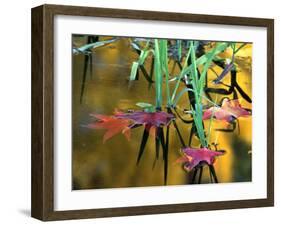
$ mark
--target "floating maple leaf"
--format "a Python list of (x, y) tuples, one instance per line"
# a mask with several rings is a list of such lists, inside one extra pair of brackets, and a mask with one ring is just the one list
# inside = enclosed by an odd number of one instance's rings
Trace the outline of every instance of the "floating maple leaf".
[(133, 121), (135, 126), (141, 124), (146, 126), (147, 127), (156, 127), (165, 126), (167, 125), (175, 118), (173, 114), (171, 114), (161, 111), (153, 112), (135, 111), (137, 112), (127, 113), (117, 112), (115, 113), (115, 117), (121, 119), (128, 119)]
[(222, 103), (222, 106), (220, 107), (217, 106), (211, 107), (204, 112), (203, 116), (203, 120), (209, 119), (213, 116), (215, 118), (219, 120), (223, 120), (229, 122), (231, 122), (236, 119), (240, 117), (246, 117), (250, 115), (250, 112), (243, 108), (242, 107), (240, 104), (238, 99), (232, 100), (225, 98)]
[(191, 171), (194, 167), (198, 166), (200, 163), (205, 162), (209, 165), (213, 165), (215, 161), (215, 157), (225, 154), (223, 152), (213, 151), (207, 148), (191, 148), (187, 147), (182, 149), (183, 153), (184, 156), (178, 159), (177, 162), (179, 162), (184, 163), (184, 167), (187, 171)]
[(126, 119), (123, 119), (117, 118), (113, 116), (109, 116), (98, 114), (92, 114), (90, 115), (94, 117), (99, 120), (98, 121), (88, 124), (86, 127), (93, 129), (103, 129), (107, 130), (103, 137), (103, 142), (105, 142), (112, 137), (117, 134), (120, 133), (124, 134), (128, 141), (130, 138), (130, 131), (129, 124), (130, 126), (130, 121)]

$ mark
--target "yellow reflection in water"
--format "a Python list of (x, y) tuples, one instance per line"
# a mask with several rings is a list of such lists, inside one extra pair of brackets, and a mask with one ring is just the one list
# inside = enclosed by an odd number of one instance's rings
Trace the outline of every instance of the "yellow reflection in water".
[[(94, 50), (92, 61), (92, 71), (88, 68), (82, 102), (80, 103), (81, 88), (83, 79), (84, 62), (85, 58), (82, 54), (73, 56), (73, 153), (73, 189), (80, 189), (146, 186), (163, 186), (163, 167), (162, 154), (155, 165), (155, 145), (154, 138), (150, 136), (146, 148), (139, 165), (136, 167), (136, 161), (143, 131), (143, 127), (133, 129), (131, 133), (131, 139), (129, 143), (121, 133), (106, 142), (102, 142), (104, 131), (88, 129), (84, 126), (93, 121), (89, 114), (94, 113), (109, 115), (113, 113), (116, 109), (123, 110), (133, 109), (138, 110), (135, 104), (139, 102), (155, 103), (155, 91), (153, 86), (149, 87), (147, 82), (141, 74), (138, 81), (127, 83), (133, 61), (137, 60), (138, 56), (132, 50), (128, 38), (122, 38), (111, 44)], [(215, 130), (230, 127), (224, 123), (213, 120), (211, 130), (210, 143), (217, 142), (219, 149), (226, 150), (226, 154), (215, 161), (216, 172), (220, 182), (251, 181), (251, 157), (248, 153), (251, 149), (252, 134), (251, 117), (238, 119), (239, 123), (233, 132), (220, 132)], [(180, 156), (181, 145), (174, 129), (171, 125), (170, 130), (170, 141), (168, 185), (178, 185), (190, 183), (191, 173), (187, 173), (176, 161)], [(251, 75), (252, 45), (248, 44), (237, 53), (235, 60), (238, 69), (237, 82), (246, 93), (251, 98)], [(222, 70), (219, 66), (212, 65), (212, 69), (208, 70), (208, 87), (226, 89), (225, 85), (215, 85), (211, 83)], [(188, 143), (191, 128), (190, 124), (184, 124), (177, 118), (177, 123), (186, 143)], [(184, 110), (189, 108), (189, 99), (185, 97), (180, 100), (178, 106), (182, 115)], [(78, 46), (85, 44), (86, 37), (74, 37), (74, 43)], [(251, 109), (252, 105), (238, 95), (243, 107)], [(225, 58), (231, 58), (232, 51), (229, 47), (220, 57)], [(170, 69), (174, 68), (174, 74), (178, 74), (180, 69), (171, 61), (169, 65)], [(203, 182), (208, 184), (209, 178), (208, 170), (204, 170)], [(223, 83), (230, 86), (230, 73), (224, 78)], [(221, 95), (210, 94), (214, 101), (217, 97), (218, 102), (225, 96)], [(196, 147), (200, 143), (195, 136), (192, 141), (192, 146)], [(145, 66), (148, 72), (150, 69), (150, 57)], [(206, 120), (203, 125), (208, 129), (210, 121)], [(180, 89), (186, 88), (181, 84)], [(232, 94), (227, 97), (232, 98)]]

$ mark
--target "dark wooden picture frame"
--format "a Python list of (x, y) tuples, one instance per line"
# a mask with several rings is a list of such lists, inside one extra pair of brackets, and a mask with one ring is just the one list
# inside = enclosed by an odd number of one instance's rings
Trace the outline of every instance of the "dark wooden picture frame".
[[(256, 207), (274, 206), (274, 88), (274, 19), (247, 18), (224, 16), (198, 15), (192, 14), (157, 12), (84, 7), (51, 5), (43, 5), (32, 9), (32, 192), (31, 213), (33, 217), (44, 221), (55, 220), (75, 219), (105, 217), (148, 214), (153, 214), (194, 211), (228, 209)], [(54, 155), (53, 151), (54, 107), (53, 101), (54, 97), (54, 55), (54, 15), (87, 16), (149, 20), (199, 23), (265, 27), (267, 30), (267, 138), (267, 198), (263, 199), (251, 199), (247, 200), (178, 204), (113, 208), (61, 211), (54, 211)]]

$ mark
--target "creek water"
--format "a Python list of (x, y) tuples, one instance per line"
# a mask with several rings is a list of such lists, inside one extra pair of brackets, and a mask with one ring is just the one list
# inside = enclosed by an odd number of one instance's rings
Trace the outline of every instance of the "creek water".
[[(155, 143), (154, 138), (150, 136), (140, 163), (136, 165), (137, 158), (143, 130), (143, 126), (131, 130), (131, 137), (129, 142), (121, 133), (103, 143), (104, 130), (88, 129), (84, 126), (95, 120), (89, 115), (92, 113), (110, 115), (116, 110), (140, 110), (135, 103), (142, 102), (155, 104), (155, 92), (154, 85), (150, 86), (140, 71), (139, 80), (128, 82), (132, 63), (137, 60), (138, 56), (131, 46), (128, 38), (121, 38), (108, 45), (94, 49), (88, 65), (85, 81), (83, 82), (84, 63), (86, 58), (83, 54), (73, 55), (72, 76), (72, 155), (73, 189), (115, 188), (122, 187), (163, 186), (163, 169), (164, 165), (161, 154), (153, 169), (155, 158)], [(239, 124), (233, 132), (217, 132), (215, 128), (226, 128), (225, 123), (213, 119), (210, 141), (219, 143), (218, 148), (227, 151), (224, 155), (218, 158), (214, 165), (219, 182), (240, 182), (251, 181), (251, 154), (252, 130), (251, 117), (239, 119)], [(190, 183), (191, 173), (186, 172), (180, 164), (175, 162), (180, 156), (181, 144), (176, 134), (176, 130), (171, 126), (170, 137), (167, 185), (181, 185)], [(238, 69), (237, 80), (242, 89), (251, 97), (251, 63), (252, 47), (250, 43), (237, 53), (236, 62)], [(215, 73), (221, 73), (221, 68), (214, 66), (208, 72), (208, 87), (226, 87), (222, 85), (216, 85), (210, 82), (216, 78)], [(192, 125), (183, 123), (177, 118), (178, 127), (187, 143)], [(187, 95), (182, 97), (178, 104), (179, 112), (185, 117), (183, 110), (189, 108)], [(86, 44), (87, 36), (73, 36), (73, 45), (80, 46)], [(179, 73), (180, 69), (171, 60), (168, 67), (175, 74)], [(203, 172), (202, 183), (209, 183), (209, 173), (206, 167)], [(243, 107), (251, 109), (252, 105), (238, 96)], [(211, 94), (213, 100), (220, 100), (225, 96), (221, 95)], [(226, 51), (219, 56), (231, 58), (231, 51)], [(196, 136), (192, 141), (192, 146), (198, 146), (199, 142)], [(151, 57), (149, 57), (145, 65), (149, 73)], [(230, 84), (230, 74), (222, 82)], [(173, 90), (175, 83), (171, 83), (169, 87)], [(208, 128), (209, 119), (203, 123)], [(82, 85), (84, 89), (81, 99), (81, 93)], [(183, 84), (178, 90), (184, 89)], [(110, 37), (102, 37), (103, 40)], [(232, 94), (227, 97), (232, 98)]]

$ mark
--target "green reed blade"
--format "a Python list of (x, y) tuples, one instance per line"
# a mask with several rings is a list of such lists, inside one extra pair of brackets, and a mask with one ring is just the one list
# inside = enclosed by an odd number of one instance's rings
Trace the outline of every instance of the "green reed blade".
[(149, 50), (146, 49), (144, 50), (142, 50), (138, 61), (141, 66), (142, 64), (143, 66), (144, 62), (150, 53), (154, 54), (152, 53), (155, 52), (151, 49), (147, 49)]
[(190, 47), (186, 55), (185, 62), (183, 68), (180, 73), (179, 78), (178, 76), (177, 82), (174, 89), (171, 100), (172, 100), (173, 105), (175, 105), (175, 103), (173, 102), (175, 98), (176, 94), (180, 84), (182, 77), (185, 75), (184, 72), (187, 67), (187, 63), (190, 55), (191, 49)]
[(116, 41), (117, 39), (118, 41), (118, 38), (114, 38), (114, 39), (107, 40), (91, 43), (84, 45), (78, 48), (76, 48), (74, 49), (74, 53), (80, 52), (83, 53), (88, 50), (94, 48), (102, 47), (103, 46), (111, 43)]
[(195, 111), (191, 106), (194, 121), (197, 132), (201, 145), (205, 147), (207, 145), (203, 126), (202, 115), (202, 105), (200, 95), (201, 97), (200, 88), (200, 87), (198, 83), (197, 61), (196, 60), (194, 44), (193, 42), (190, 43), (191, 53), (191, 82), (195, 98)]
[[(210, 140), (211, 133), (211, 129), (213, 120), (215, 109), (215, 105), (213, 107), (212, 113), (209, 124), (208, 133), (207, 140), (207, 144), (209, 144)], [(217, 102), (217, 96), (219, 95), (216, 94), (215, 104)]]
[(192, 41), (190, 45), (191, 51), (191, 72), (192, 84), (195, 94), (196, 97), (198, 97), (198, 79), (197, 64), (195, 52), (195, 49)]
[(161, 108), (162, 102), (162, 76), (161, 69), (160, 56), (159, 47), (159, 43), (157, 39), (154, 39), (155, 46), (154, 47), (154, 69), (155, 79), (156, 97), (156, 108)]
[[(196, 65), (198, 66), (206, 63), (212, 53), (212, 51), (209, 52), (200, 57), (196, 60)], [(216, 55), (224, 51), (229, 45), (229, 43), (222, 43), (222, 45), (218, 48), (217, 49), (215, 53), (215, 55)], [(193, 66), (191, 65), (184, 70), (184, 74), (189, 74), (191, 71)], [(194, 49), (194, 46), (193, 47)]]
[(217, 44), (213, 50), (209, 52), (206, 62), (204, 65), (203, 72), (202, 70), (201, 76), (199, 82), (199, 91), (201, 94), (205, 85), (206, 78), (207, 72), (210, 66), (215, 55), (219, 52), (220, 52), (222, 51), (220, 50), (225, 48), (225, 43), (219, 43), (221, 44)]
[(166, 94), (167, 102), (168, 106), (171, 106), (170, 88), (169, 85), (169, 78), (168, 61), (168, 47), (167, 40), (160, 40), (159, 42), (160, 54), (161, 64), (161, 68), (165, 76)]
[(205, 147), (206, 145), (204, 131), (202, 123), (202, 118), (200, 118), (200, 114), (197, 113), (199, 112), (192, 109), (192, 113), (196, 129), (201, 145)]
[(185, 88), (181, 90), (178, 95), (174, 98), (173, 104), (174, 108), (184, 93), (188, 92), (189, 91), (193, 92), (194, 90), (189, 88)]
[(137, 72), (139, 65), (139, 63), (137, 62), (133, 62), (131, 69), (131, 71), (130, 75), (129, 80), (132, 81), (136, 79)]

